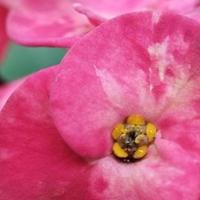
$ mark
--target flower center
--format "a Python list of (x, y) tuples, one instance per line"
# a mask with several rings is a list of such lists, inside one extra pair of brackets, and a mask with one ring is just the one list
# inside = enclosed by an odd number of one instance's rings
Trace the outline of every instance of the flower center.
[(133, 162), (140, 159), (144, 158), (147, 154), (149, 145), (154, 141), (156, 134), (157, 130), (154, 124), (151, 123), (146, 121), (145, 120), (142, 116), (136, 115), (130, 115), (124, 123), (120, 123), (115, 126), (113, 130), (112, 135), (114, 141), (113, 148), (113, 154), (122, 161), (125, 162)]

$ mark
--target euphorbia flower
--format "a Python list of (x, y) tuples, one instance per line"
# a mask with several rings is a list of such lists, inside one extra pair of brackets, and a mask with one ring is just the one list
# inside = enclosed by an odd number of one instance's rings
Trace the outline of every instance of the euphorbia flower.
[[(161, 200), (200, 200), (200, 136), (199, 132), (200, 120), (199, 108), (200, 98), (199, 84), (200, 80), (200, 50), (199, 46), (200, 30), (200, 25), (193, 20), (170, 13), (159, 16), (148, 12), (120, 16), (101, 25), (81, 39), (69, 52), (67, 56), (60, 65), (37, 73), (28, 78), (9, 98), (0, 115), (0, 183), (1, 199), (10, 200), (20, 199), (25, 200), (47, 199), (66, 200), (109, 200), (113, 199), (142, 200)], [(114, 142), (111, 136), (116, 124), (123, 123), (127, 117), (134, 115), (139, 115), (156, 126), (157, 130), (157, 137), (149, 147), (147, 155), (140, 160), (128, 164), (115, 158), (112, 154), (112, 150)], [(129, 118), (127, 123), (131, 123), (135, 120)]]
[[(12, 8), (10, 13), (8, 23), (8, 32), (11, 38), (20, 43), (27, 45), (44, 46), (49, 45), (47, 46), (69, 47), (82, 35), (90, 30), (100, 23), (106, 20), (128, 12), (138, 11), (147, 9), (160, 10), (176, 10), (176, 12), (183, 14), (191, 14), (191, 12), (197, 8), (197, 0), (183, 0), (185, 1), (173, 0), (168, 1), (162, 0), (116, 0), (101, 0), (101, 2), (93, 0), (20, 0), (19, 3), (14, 5), (9, 1)], [(76, 10), (83, 14), (80, 14), (73, 9), (74, 4)], [(84, 13), (89, 19), (89, 20), (83, 15)], [(198, 19), (194, 14), (193, 16)]]

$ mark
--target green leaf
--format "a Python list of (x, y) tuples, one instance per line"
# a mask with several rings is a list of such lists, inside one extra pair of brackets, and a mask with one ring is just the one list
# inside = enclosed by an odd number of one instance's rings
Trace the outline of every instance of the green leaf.
[(50, 48), (32, 47), (34, 48), (20, 46), (13, 44), (11, 44), (8, 52), (7, 57), (4, 62), (0, 65), (0, 75), (4, 80), (9, 81), (17, 79), (24, 76), (32, 73), (46, 67), (54, 65), (59, 63), (63, 57), (65, 55), (66, 51), (65, 49), (54, 48)]

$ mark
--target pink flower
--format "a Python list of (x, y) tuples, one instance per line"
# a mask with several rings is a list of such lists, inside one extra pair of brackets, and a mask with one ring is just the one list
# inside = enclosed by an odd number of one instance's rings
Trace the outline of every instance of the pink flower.
[[(60, 65), (40, 72), (28, 78), (9, 98), (0, 115), (0, 196), (2, 200), (37, 200), (41, 199), (72, 200), (119, 200), (123, 199), (132, 200), (161, 200), (200, 200), (200, 136), (199, 132), (200, 120), (200, 105), (199, 77), (200, 49), (199, 45), (200, 31), (200, 25), (190, 19), (172, 14), (154, 15), (148, 12), (125, 15), (109, 21), (101, 25), (92, 31), (71, 49)], [(126, 117), (136, 113), (141, 115), (156, 125), (158, 130), (156, 139), (149, 149), (148, 155), (140, 161), (128, 164), (118, 161), (112, 154), (112, 142), (111, 134), (114, 126), (123, 121)]]
[[(186, 0), (182, 1), (176, 0), (165, 1), (151, 0), (133, 0), (101, 0), (101, 2), (93, 0), (42, 0), (17, 0), (18, 4), (13, 5), (12, 1), (8, 1), (13, 10), (9, 13), (8, 25), (8, 32), (10, 37), (21, 44), (37, 46), (47, 46), (70, 47), (82, 35), (91, 30), (94, 26), (110, 18), (129, 12), (138, 11), (146, 9), (161, 10), (175, 10), (180, 13), (183, 14), (189, 13), (195, 9), (197, 0)], [(76, 5), (75, 8), (78, 12), (73, 9), (73, 5)], [(85, 14), (89, 19), (89, 20), (84, 16)]]

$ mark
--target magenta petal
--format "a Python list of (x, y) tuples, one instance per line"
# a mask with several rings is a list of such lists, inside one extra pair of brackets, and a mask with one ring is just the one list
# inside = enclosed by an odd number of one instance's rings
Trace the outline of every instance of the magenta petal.
[(24, 80), (19, 80), (5, 85), (2, 85), (0, 88), (0, 111), (3, 108), (9, 98), (16, 89), (22, 84)]
[(83, 15), (79, 14), (73, 10), (72, 5), (68, 2), (64, 0), (53, 0), (49, 1), (37, 0), (34, 1), (30, 0), (23, 0), (19, 6), (12, 10), (9, 15), (8, 22), (8, 33), (11, 38), (20, 43), (34, 46), (41, 45), (55, 46), (66, 47), (71, 46), (79, 37), (79, 36), (88, 31), (91, 27), (86, 19)]
[(6, 25), (4, 24), (6, 23), (7, 11), (5, 8), (0, 6), (0, 61), (2, 60), (5, 54), (6, 48), (8, 43), (8, 39), (5, 28)]
[(1, 190), (0, 199), (3, 200), (32, 200), (47, 199), (45, 200), (56, 199), (62, 200), (71, 199), (78, 200), (80, 197), (86, 200), (87, 186), (88, 167), (86, 167), (86, 163), (72, 153), (60, 136), (59, 132), (56, 129), (48, 111), (49, 106), (48, 101), (48, 92), (50, 84), (54, 75), (55, 69), (49, 69), (39, 73), (27, 79), (24, 84), (17, 89), (7, 103), (0, 115), (0, 192)]

